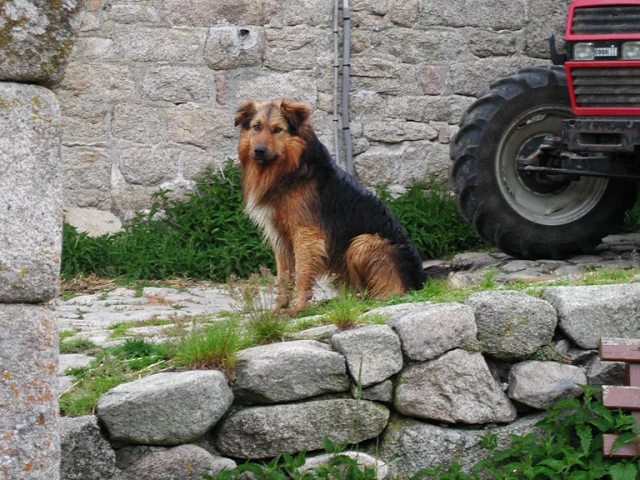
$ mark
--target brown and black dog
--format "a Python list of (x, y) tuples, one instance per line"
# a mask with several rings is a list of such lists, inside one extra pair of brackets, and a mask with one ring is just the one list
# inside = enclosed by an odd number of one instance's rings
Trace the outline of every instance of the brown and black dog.
[(295, 278), (296, 297), (291, 315), (301, 311), (311, 297), (314, 280), (323, 273), (331, 273), (350, 288), (381, 298), (421, 288), (428, 276), (443, 276), (453, 269), (446, 267), (425, 271), (418, 253), (397, 219), (383, 202), (338, 167), (325, 147), (317, 138), (309, 123), (310, 106), (287, 100), (260, 101), (245, 101), (236, 112), (235, 125), (241, 127), (238, 150), (242, 171), (242, 190), (246, 210), (253, 220), (263, 231), (274, 252), (277, 265), (278, 294), (275, 310), (287, 308), (291, 299), (291, 287)]

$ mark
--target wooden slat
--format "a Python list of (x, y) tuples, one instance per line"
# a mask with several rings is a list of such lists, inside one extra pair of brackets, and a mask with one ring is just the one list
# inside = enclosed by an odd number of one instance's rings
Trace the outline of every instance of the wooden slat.
[(636, 364), (626, 363), (625, 366), (625, 385), (632, 386), (640, 386), (640, 364)]
[(617, 448), (613, 455), (611, 453), (611, 448), (617, 436), (612, 434), (603, 434), (603, 451), (604, 455), (608, 456), (619, 457), (633, 457), (640, 452), (640, 439), (636, 439), (635, 441), (628, 443)]
[(603, 404), (608, 408), (618, 408), (634, 410), (640, 410), (640, 387), (604, 386), (603, 389)]
[(601, 360), (608, 361), (623, 361), (636, 363), (640, 363), (640, 339), (601, 338), (600, 353)]

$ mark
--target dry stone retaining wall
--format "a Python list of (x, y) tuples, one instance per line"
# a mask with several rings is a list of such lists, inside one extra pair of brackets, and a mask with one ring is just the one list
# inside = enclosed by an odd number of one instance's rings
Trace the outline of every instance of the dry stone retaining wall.
[[(462, 303), (417, 303), (378, 308), (368, 313), (386, 317), (386, 324), (371, 324), (340, 332), (335, 326), (315, 327), (294, 335), (289, 341), (250, 348), (239, 352), (232, 383), (217, 371), (164, 372), (121, 385), (106, 393), (97, 403), (97, 417), (63, 418), (62, 479), (133, 479), (154, 480), (192, 478), (184, 472), (212, 474), (250, 459), (268, 459), (284, 452), (310, 451), (310, 465), (320, 463), (324, 457), (316, 457), (325, 436), (336, 442), (358, 443), (362, 462), (378, 463), (379, 473), (407, 476), (422, 468), (459, 460), (467, 470), (488, 453), (481, 448), (480, 436), (495, 432), (500, 446), (506, 446), (511, 435), (534, 432), (543, 410), (563, 398), (581, 396), (580, 384), (622, 384), (625, 370), (616, 362), (601, 362), (593, 348), (582, 348), (576, 343), (584, 330), (599, 328), (600, 317), (608, 318), (606, 336), (640, 337), (640, 303), (627, 299), (640, 298), (640, 284), (585, 287), (547, 287), (542, 299), (513, 291), (490, 291), (471, 295)], [(598, 316), (585, 317), (583, 307), (572, 300), (585, 297)]]
[[(121, 214), (150, 206), (152, 192), (160, 187), (183, 191), (206, 165), (220, 166), (227, 157), (236, 157), (233, 115), (240, 101), (247, 98), (291, 97), (310, 103), (314, 108), (312, 121), (321, 139), (333, 152), (332, 125), (332, 0), (225, 0), (212, 2), (204, 0), (91, 0), (65, 78), (56, 90), (62, 104), (65, 206), (103, 209)], [(351, 2), (351, 127), (358, 178), (367, 185), (386, 184), (397, 191), (432, 174), (446, 177), (449, 164), (448, 144), (463, 110), (473, 102), (475, 93), (494, 80), (525, 67), (548, 64), (546, 36), (551, 31), (562, 33), (569, 0), (356, 0)]]

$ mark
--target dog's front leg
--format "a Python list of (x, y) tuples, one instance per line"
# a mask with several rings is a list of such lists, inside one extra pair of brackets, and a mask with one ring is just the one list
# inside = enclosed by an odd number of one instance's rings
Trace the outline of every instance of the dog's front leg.
[(292, 286), (293, 273), (294, 263), (293, 252), (281, 246), (274, 250), (276, 260), (277, 272), (277, 285), (278, 293), (273, 313), (276, 313), (282, 309), (287, 308), (290, 302), (290, 298)]
[(294, 315), (304, 309), (308, 301), (312, 295), (312, 290), (315, 278), (323, 273), (326, 269), (326, 262), (327, 256), (325, 235), (320, 229), (313, 227), (299, 228), (294, 237), (293, 243), (295, 262), (295, 280), (296, 292), (295, 303), (290, 313)]

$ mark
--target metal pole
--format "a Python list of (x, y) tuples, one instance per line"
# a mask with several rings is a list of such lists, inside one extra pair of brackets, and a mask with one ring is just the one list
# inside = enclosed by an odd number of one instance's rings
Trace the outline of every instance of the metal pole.
[(350, 72), (350, 17), (349, 0), (343, 0), (343, 31), (344, 35), (343, 46), (343, 78), (342, 101), (343, 132), (345, 147), (345, 165), (347, 173), (354, 175), (354, 169), (351, 138), (350, 134), (349, 111)]
[(338, 103), (339, 62), (339, 57), (338, 53), (339, 47), (339, 34), (338, 27), (339, 5), (339, 0), (334, 0), (333, 34), (334, 50), (334, 61), (333, 80), (334, 84), (333, 101), (333, 112), (334, 142), (335, 160), (338, 165), (340, 161), (340, 143), (339, 126)]

